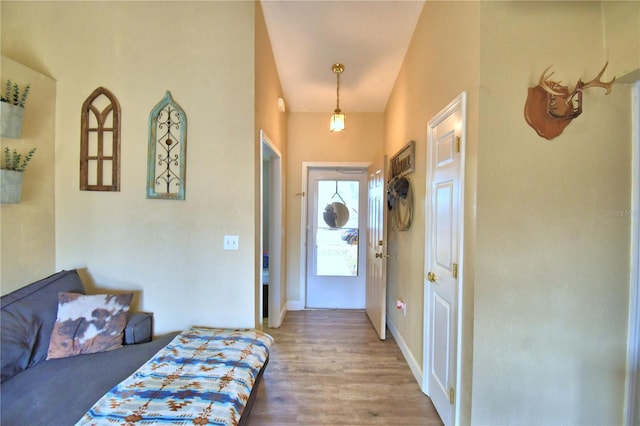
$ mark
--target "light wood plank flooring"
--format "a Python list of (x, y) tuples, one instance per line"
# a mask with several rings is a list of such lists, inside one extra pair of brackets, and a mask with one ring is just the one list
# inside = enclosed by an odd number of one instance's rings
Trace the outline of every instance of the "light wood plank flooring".
[(429, 398), (422, 393), (393, 337), (387, 331), (387, 340), (380, 342), (364, 311), (309, 310), (311, 311), (289, 311), (280, 329), (264, 329), (276, 339), (271, 351), (270, 361), (262, 381), (249, 420), (249, 426), (330, 425), (438, 425), (442, 424)]

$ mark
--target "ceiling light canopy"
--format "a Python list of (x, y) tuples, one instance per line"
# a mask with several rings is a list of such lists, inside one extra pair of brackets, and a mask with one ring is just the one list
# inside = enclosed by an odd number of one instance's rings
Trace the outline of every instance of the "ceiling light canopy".
[(331, 116), (330, 127), (330, 132), (342, 132), (345, 128), (345, 116), (342, 112), (339, 105), (340, 74), (344, 71), (344, 64), (337, 63), (332, 66), (332, 71), (336, 74), (337, 80), (337, 93), (336, 108), (333, 115)]

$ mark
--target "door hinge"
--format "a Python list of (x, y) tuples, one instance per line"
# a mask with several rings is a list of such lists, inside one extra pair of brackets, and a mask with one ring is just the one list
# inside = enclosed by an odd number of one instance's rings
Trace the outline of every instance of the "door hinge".
[(449, 391), (449, 400), (451, 405), (453, 405), (455, 402), (455, 391), (453, 387), (451, 387)]
[(457, 263), (453, 263), (452, 268), (452, 275), (454, 279), (457, 279), (458, 277), (458, 265)]
[(459, 153), (461, 152), (461, 138), (462, 137), (458, 136), (456, 138), (456, 152)]

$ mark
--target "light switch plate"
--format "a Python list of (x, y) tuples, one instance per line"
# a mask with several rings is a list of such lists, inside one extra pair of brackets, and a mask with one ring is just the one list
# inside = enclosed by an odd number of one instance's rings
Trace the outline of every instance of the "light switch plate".
[(237, 235), (225, 235), (224, 238), (224, 250), (238, 250), (238, 246), (239, 238)]

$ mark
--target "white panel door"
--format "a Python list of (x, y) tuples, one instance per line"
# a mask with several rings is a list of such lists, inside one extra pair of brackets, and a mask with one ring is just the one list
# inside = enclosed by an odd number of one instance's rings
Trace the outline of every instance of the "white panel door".
[(367, 232), (367, 265), (366, 288), (366, 312), (378, 335), (381, 340), (386, 339), (386, 285), (387, 249), (387, 209), (385, 196), (386, 192), (386, 157), (382, 168), (370, 167), (368, 185), (368, 212), (369, 218)]
[(428, 392), (444, 424), (449, 425), (454, 424), (455, 402), (457, 342), (457, 316), (458, 279), (461, 272), (460, 258), (461, 224), (462, 144), (461, 129), (463, 125), (463, 120), (460, 103), (457, 108), (447, 108), (429, 124), (427, 185), (428, 197), (426, 232), (425, 289), (427, 293), (425, 310), (427, 330), (427, 360), (426, 365), (428, 385)]

